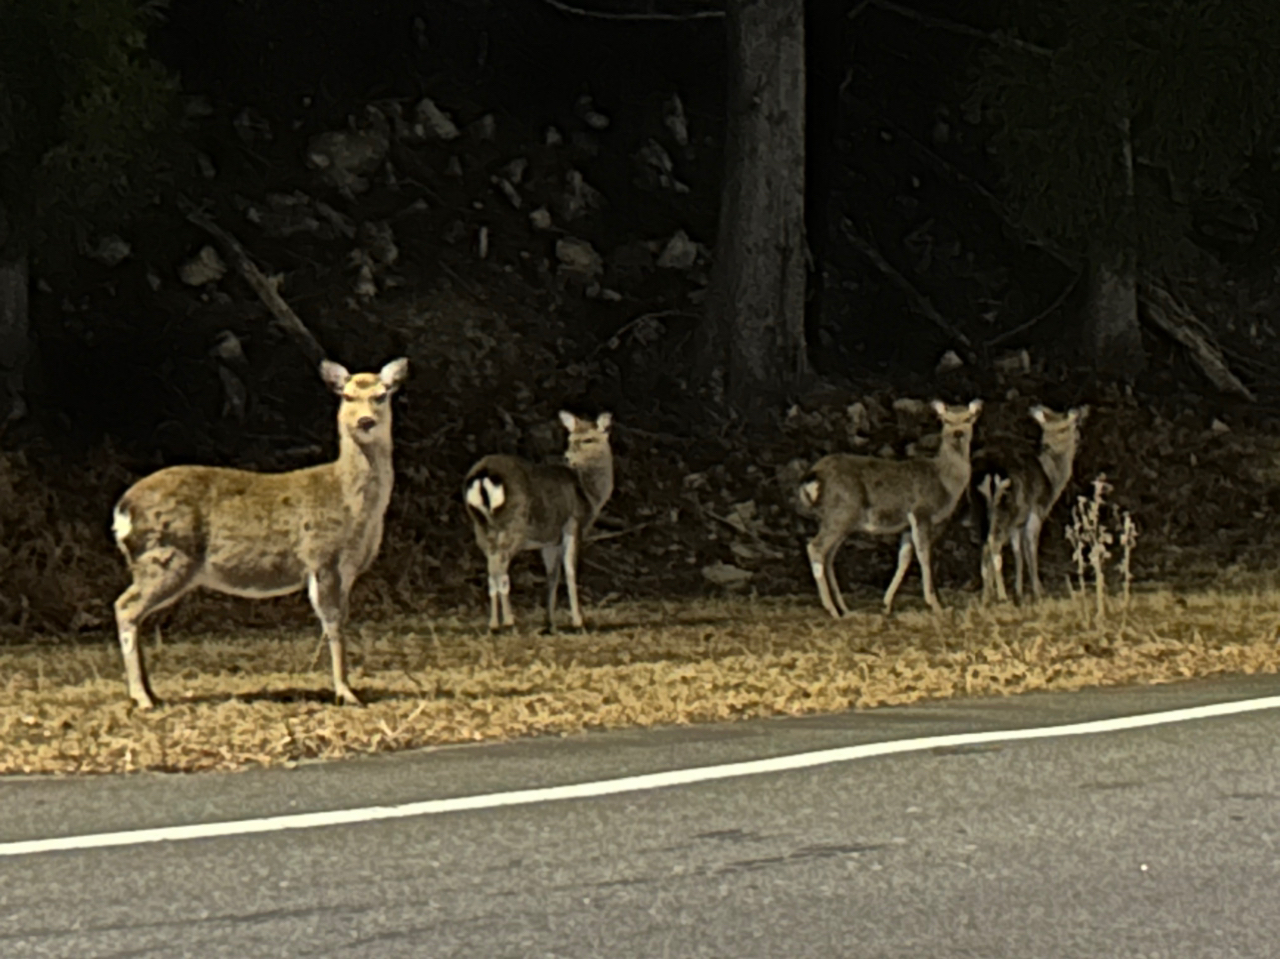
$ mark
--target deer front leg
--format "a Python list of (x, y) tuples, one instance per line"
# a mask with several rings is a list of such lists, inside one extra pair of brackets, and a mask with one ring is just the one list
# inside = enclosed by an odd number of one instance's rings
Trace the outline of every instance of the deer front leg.
[(343, 704), (358, 706), (363, 704), (347, 683), (344, 639), (341, 631), (347, 617), (349, 587), (337, 569), (327, 569), (310, 574), (308, 582), (308, 594), (313, 607), (322, 625), (323, 635), (327, 639), (330, 651), (335, 697)]
[(1041, 517), (1033, 511), (1029, 516), (1023, 531), (1024, 537), (1024, 551), (1026, 555), (1027, 571), (1033, 595), (1036, 602), (1042, 601), (1043, 593), (1038, 571), (1038, 544), (1040, 537), (1042, 525)]
[(1012, 531), (1009, 540), (1015, 562), (1015, 595), (1020, 606), (1024, 600), (1024, 560), (1023, 537), (1024, 529), (1017, 528)]
[(884, 596), (884, 611), (886, 616), (891, 615), (894, 598), (905, 576), (913, 557), (913, 532), (909, 529), (903, 531), (900, 540), (898, 563), (894, 576)]
[(933, 527), (929, 524), (919, 521), (914, 513), (908, 513), (911, 539), (914, 544), (920, 566), (924, 596), (925, 600), (935, 614), (940, 614), (943, 610), (933, 587), (931, 565), (931, 544)]
[(540, 548), (547, 579), (546, 624), (546, 632), (555, 633), (555, 610), (561, 574), (561, 566), (564, 561), (565, 548), (563, 542)]
[(580, 525), (574, 520), (565, 528), (561, 547), (572, 625), (577, 629), (583, 628), (584, 621), (580, 608), (577, 586), (576, 569), (579, 548)]
[(818, 534), (807, 544), (806, 551), (811, 567), (811, 571), (818, 589), (821, 603), (826, 611), (834, 618), (840, 618), (847, 609), (843, 609), (843, 599), (838, 605), (834, 598), (839, 595), (838, 585), (833, 592), (832, 585), (836, 581), (833, 566), (833, 560), (843, 537), (835, 537), (821, 529)]

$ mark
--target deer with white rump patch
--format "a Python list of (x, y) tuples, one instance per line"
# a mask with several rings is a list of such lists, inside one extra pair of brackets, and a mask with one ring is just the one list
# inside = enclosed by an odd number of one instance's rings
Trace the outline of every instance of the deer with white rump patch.
[(137, 482), (124, 493), (114, 511), (113, 532), (128, 563), (133, 582), (114, 603), (130, 698), (142, 709), (155, 706), (138, 642), (138, 626), (146, 616), (169, 605), (196, 587), (252, 598), (276, 597), (306, 589), (330, 648), (335, 695), (342, 703), (361, 704), (347, 682), (342, 628), (353, 583), (373, 563), (382, 541), (384, 516), (393, 488), (391, 396), (405, 380), (409, 362), (402, 358), (386, 364), (379, 373), (350, 374), (342, 365), (325, 360), (320, 367), (321, 378), (342, 400), (338, 412), (339, 456), (334, 462), (279, 474), (203, 466), (180, 466), (163, 469)]
[(818, 461), (802, 481), (799, 491), (802, 502), (817, 513), (821, 526), (806, 548), (823, 607), (835, 618), (849, 613), (837, 583), (833, 562), (839, 548), (851, 533), (901, 534), (897, 568), (883, 599), (886, 615), (891, 614), (894, 598), (915, 553), (919, 558), (925, 600), (935, 613), (942, 611), (933, 586), (930, 549), (939, 530), (951, 516), (970, 481), (970, 450), (974, 425), (983, 405), (977, 398), (966, 406), (950, 406), (935, 400), (931, 407), (942, 422), (940, 447), (932, 458), (897, 460), (847, 454), (831, 454)]
[(559, 416), (569, 435), (563, 464), (536, 464), (514, 456), (492, 455), (484, 457), (469, 470), (464, 483), (464, 498), (474, 526), (476, 541), (487, 557), (490, 610), (489, 628), (495, 631), (515, 624), (510, 601), (509, 564), (517, 552), (540, 549), (548, 581), (546, 612), (548, 632), (555, 630), (555, 607), (561, 572), (563, 567), (573, 627), (583, 627), (577, 592), (576, 566), (582, 538), (591, 527), (613, 491), (614, 473), (609, 433), (613, 419), (608, 412), (591, 421), (562, 411)]
[(1042, 599), (1042, 588), (1038, 572), (1038, 547), (1042, 526), (1072, 475), (1082, 425), (1088, 413), (1088, 407), (1073, 408), (1062, 414), (1037, 404), (1029, 413), (1041, 427), (1042, 437), (1038, 455), (1025, 450), (979, 452), (973, 465), (971, 498), (982, 543), (983, 602), (991, 601), (993, 590), (1004, 603), (1008, 598), (1003, 577), (1003, 552), (1006, 542), (1012, 549), (1015, 562), (1015, 595), (1020, 603), (1023, 598), (1024, 565), (1036, 600)]

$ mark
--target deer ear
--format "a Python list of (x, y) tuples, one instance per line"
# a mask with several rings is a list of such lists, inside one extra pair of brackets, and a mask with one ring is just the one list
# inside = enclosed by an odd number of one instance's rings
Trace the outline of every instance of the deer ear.
[(596, 422), (597, 429), (603, 432), (608, 432), (612, 423), (612, 414), (609, 412), (604, 412), (597, 417)]
[(972, 414), (976, 415), (982, 411), (984, 404), (983, 399), (977, 398), (970, 402), (968, 409)]
[(1035, 421), (1043, 426), (1047, 421), (1046, 410), (1044, 406), (1040, 405), (1036, 405), (1029, 410), (1029, 414)]
[(1086, 420), (1090, 413), (1090, 407), (1088, 405), (1072, 408), (1068, 413), (1077, 424), (1081, 424)]
[(345, 385), (350, 378), (350, 374), (346, 368), (339, 364), (326, 359), (321, 362), (319, 370), (322, 379), (333, 393), (341, 394)]
[(577, 423), (577, 419), (572, 413), (562, 410), (559, 413), (560, 420), (566, 429), (572, 431)]
[(409, 362), (407, 358), (401, 357), (386, 364), (379, 373), (380, 380), (392, 393), (399, 388), (407, 376)]
[(936, 414), (941, 417), (946, 413), (947, 408), (945, 403), (941, 400), (935, 399), (929, 405)]

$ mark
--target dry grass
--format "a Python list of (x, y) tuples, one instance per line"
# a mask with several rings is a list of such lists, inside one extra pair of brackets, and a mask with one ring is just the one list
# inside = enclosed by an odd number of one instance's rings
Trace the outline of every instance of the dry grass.
[(1280, 666), (1280, 607), (1274, 589), (1256, 583), (1242, 589), (1179, 596), (1167, 591), (1137, 595), (1125, 616), (1096, 627), (1080, 598), (1051, 601), (1036, 609), (960, 607), (936, 622), (925, 612), (908, 611), (888, 620), (869, 612), (838, 622), (826, 619), (813, 598), (629, 604), (590, 611), (594, 632), (546, 637), (527, 632), (493, 638), (483, 631), (480, 609), (459, 616), (405, 619), (364, 628), (354, 644), (354, 685), (368, 700), (364, 710), (330, 704), (327, 657), (311, 632), (263, 632), (236, 639), (203, 635), (147, 649), (153, 683), (167, 705), (149, 714), (134, 710), (126, 700), (115, 645), (14, 647), (0, 651), (0, 773), (52, 773), (224, 769), (412, 748), (427, 745), (625, 726), (690, 723), (868, 708), (942, 697), (1171, 681), (1194, 676), (1275, 672)]

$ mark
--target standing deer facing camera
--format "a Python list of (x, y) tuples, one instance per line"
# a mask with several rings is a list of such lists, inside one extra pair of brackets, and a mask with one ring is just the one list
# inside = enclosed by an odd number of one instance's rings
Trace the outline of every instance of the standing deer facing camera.
[(201, 586), (223, 593), (254, 598), (274, 597), (306, 589), (330, 647), (335, 694), (342, 703), (361, 704), (347, 682), (342, 630), (353, 582), (374, 562), (383, 536), (383, 520), (393, 486), (390, 398), (406, 378), (408, 361), (402, 358), (389, 363), (378, 373), (352, 373), (327, 359), (319, 366), (322, 379), (342, 400), (338, 413), (339, 455), (335, 462), (283, 473), (262, 473), (217, 467), (179, 466), (160, 470), (128, 488), (115, 507), (112, 531), (128, 563), (133, 582), (114, 603), (130, 698), (142, 709), (156, 705), (138, 646), (138, 626), (145, 617)]
[(584, 626), (577, 594), (576, 565), (581, 542), (612, 493), (614, 478), (610, 440), (611, 414), (605, 412), (594, 420), (583, 419), (562, 411), (559, 417), (568, 431), (568, 447), (562, 464), (537, 464), (509, 455), (486, 455), (469, 470), (464, 483), (464, 498), (474, 526), (476, 541), (487, 557), (490, 610), (489, 628), (495, 631), (515, 624), (510, 601), (509, 563), (517, 552), (540, 549), (548, 580), (546, 616), (548, 633), (555, 630), (554, 613), (562, 566), (574, 628)]
[(799, 492), (802, 502), (818, 514), (821, 528), (808, 544), (807, 553), (823, 606), (834, 618), (849, 613), (837, 583), (833, 562), (838, 549), (851, 533), (901, 534), (897, 569), (883, 599), (886, 616), (891, 614), (894, 598), (915, 553), (919, 558), (925, 600), (935, 613), (942, 611), (933, 586), (930, 551), (933, 540), (954, 511), (970, 480), (970, 449), (975, 422), (982, 408), (982, 401), (977, 398), (966, 406), (949, 406), (937, 400), (931, 406), (942, 422), (940, 447), (933, 458), (901, 460), (846, 454), (833, 454), (820, 459), (802, 481)]
[(1073, 408), (1063, 415), (1039, 404), (1029, 411), (1042, 430), (1042, 442), (1037, 456), (1023, 450), (979, 453), (973, 466), (971, 498), (982, 542), (983, 602), (989, 602), (994, 589), (1002, 603), (1008, 599), (1003, 578), (1003, 550), (1006, 542), (1012, 547), (1015, 563), (1015, 593), (1019, 602), (1023, 599), (1024, 564), (1037, 602), (1043, 597), (1038, 570), (1038, 545), (1043, 524), (1071, 477), (1082, 425), (1088, 413), (1088, 407)]

